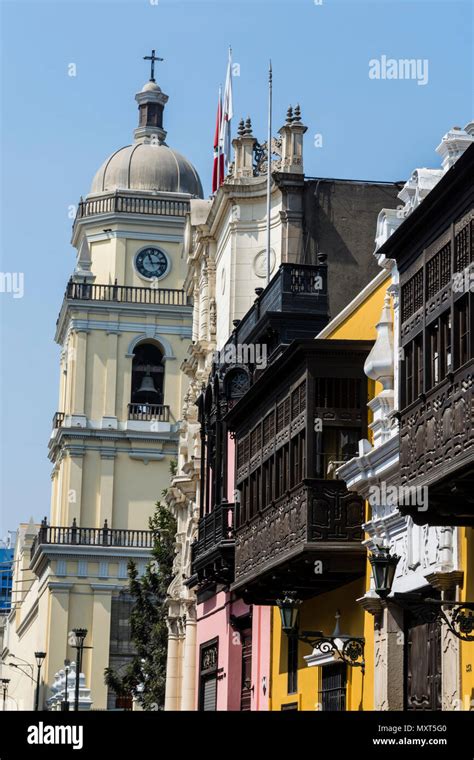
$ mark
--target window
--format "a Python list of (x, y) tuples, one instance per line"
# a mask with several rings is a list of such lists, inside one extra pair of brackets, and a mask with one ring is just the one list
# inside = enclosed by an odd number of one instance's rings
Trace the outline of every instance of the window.
[(321, 688), (319, 692), (319, 702), (323, 711), (346, 711), (346, 694), (347, 672), (347, 666), (343, 663), (325, 665), (321, 667)]
[(402, 322), (404, 322), (412, 316), (417, 311), (422, 307), (424, 301), (423, 296), (423, 271), (421, 268), (410, 280), (403, 285), (401, 296), (402, 305), (401, 309), (402, 313)]
[(423, 390), (423, 336), (419, 335), (405, 347), (404, 352), (403, 375), (404, 382), (402, 387), (403, 397), (402, 403), (406, 406), (412, 403), (419, 395)]
[(216, 711), (217, 707), (217, 680), (218, 658), (218, 638), (201, 645), (200, 656), (200, 674), (199, 697), (199, 711)]
[(241, 711), (251, 711), (252, 689), (252, 633), (251, 628), (241, 632), (242, 656), (241, 694)]
[(429, 359), (429, 372), (428, 385), (430, 388), (441, 382), (452, 369), (451, 321), (451, 317), (450, 312), (446, 312), (433, 322), (428, 329)]
[(317, 378), (315, 382), (315, 404), (316, 408), (348, 408), (359, 409), (362, 403), (361, 392), (361, 381), (356, 378)]
[(455, 350), (456, 354), (455, 359), (456, 363), (456, 367), (460, 367), (471, 358), (470, 335), (470, 322), (469, 295), (467, 294), (455, 304)]
[(298, 640), (296, 636), (290, 636), (287, 638), (288, 644), (288, 648), (287, 655), (288, 659), (287, 666), (287, 693), (292, 694), (297, 693), (298, 658)]
[(317, 432), (316, 437), (317, 452), (316, 457), (317, 477), (327, 479), (332, 479), (336, 478), (335, 471), (341, 463), (348, 460), (357, 455), (358, 447), (358, 441), (361, 436), (361, 432), (359, 428), (346, 428), (332, 427), (326, 426), (322, 434)]

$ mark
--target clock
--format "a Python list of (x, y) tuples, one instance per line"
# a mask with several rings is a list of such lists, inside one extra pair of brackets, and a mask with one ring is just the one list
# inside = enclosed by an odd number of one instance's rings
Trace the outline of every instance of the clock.
[(135, 261), (135, 265), (136, 269), (141, 276), (148, 279), (161, 278), (166, 274), (169, 268), (169, 260), (165, 253), (159, 249), (154, 247), (148, 247), (141, 250), (136, 254)]

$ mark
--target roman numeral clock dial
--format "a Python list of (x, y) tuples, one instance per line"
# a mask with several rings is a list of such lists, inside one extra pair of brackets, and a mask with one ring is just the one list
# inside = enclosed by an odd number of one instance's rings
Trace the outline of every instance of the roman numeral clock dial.
[(169, 263), (168, 258), (164, 252), (157, 248), (152, 247), (148, 247), (136, 253), (135, 262), (135, 268), (141, 276), (148, 279), (161, 278), (166, 274), (169, 268)]

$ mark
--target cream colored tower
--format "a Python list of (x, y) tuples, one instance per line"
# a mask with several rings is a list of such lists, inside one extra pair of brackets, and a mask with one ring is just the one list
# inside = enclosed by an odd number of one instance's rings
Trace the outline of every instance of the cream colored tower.
[[(150, 556), (151, 535), (147, 523), (170, 480), (170, 463), (177, 458), (179, 418), (187, 381), (179, 368), (186, 355), (192, 333), (192, 307), (183, 288), (186, 266), (183, 256), (184, 221), (192, 198), (202, 197), (201, 183), (193, 165), (166, 145), (162, 111), (168, 98), (152, 79), (136, 97), (140, 117), (133, 144), (112, 154), (95, 175), (90, 193), (79, 205), (71, 239), (77, 251), (76, 267), (67, 288), (56, 327), (56, 340), (61, 347), (59, 400), (48, 450), (53, 465), (51, 510), (34, 543), (25, 540), (17, 546), (17, 559), (31, 553), (32, 585), (18, 602), (9, 626), (5, 656), (12, 654), (32, 663), (36, 648), (48, 653), (43, 670), (45, 686), (41, 700), (47, 703), (51, 686), (66, 657), (73, 659), (74, 651), (68, 644), (68, 634), (75, 626), (88, 629), (83, 669), (94, 708), (107, 708), (108, 695), (104, 680), (104, 668), (123, 664), (131, 650), (121, 635), (120, 617), (127, 615), (127, 600), (120, 593), (127, 585), (127, 562), (132, 557), (142, 569)], [(18, 675), (17, 697), (23, 687)], [(31, 685), (24, 677), (25, 690), (31, 691)]]

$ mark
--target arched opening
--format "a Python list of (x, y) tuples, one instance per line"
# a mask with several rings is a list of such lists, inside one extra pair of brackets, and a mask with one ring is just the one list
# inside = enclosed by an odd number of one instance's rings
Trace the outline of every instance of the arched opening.
[(143, 405), (144, 408), (151, 406), (163, 404), (163, 392), (164, 376), (163, 353), (154, 343), (149, 342), (140, 343), (135, 349), (132, 366), (131, 399), (131, 404)]

